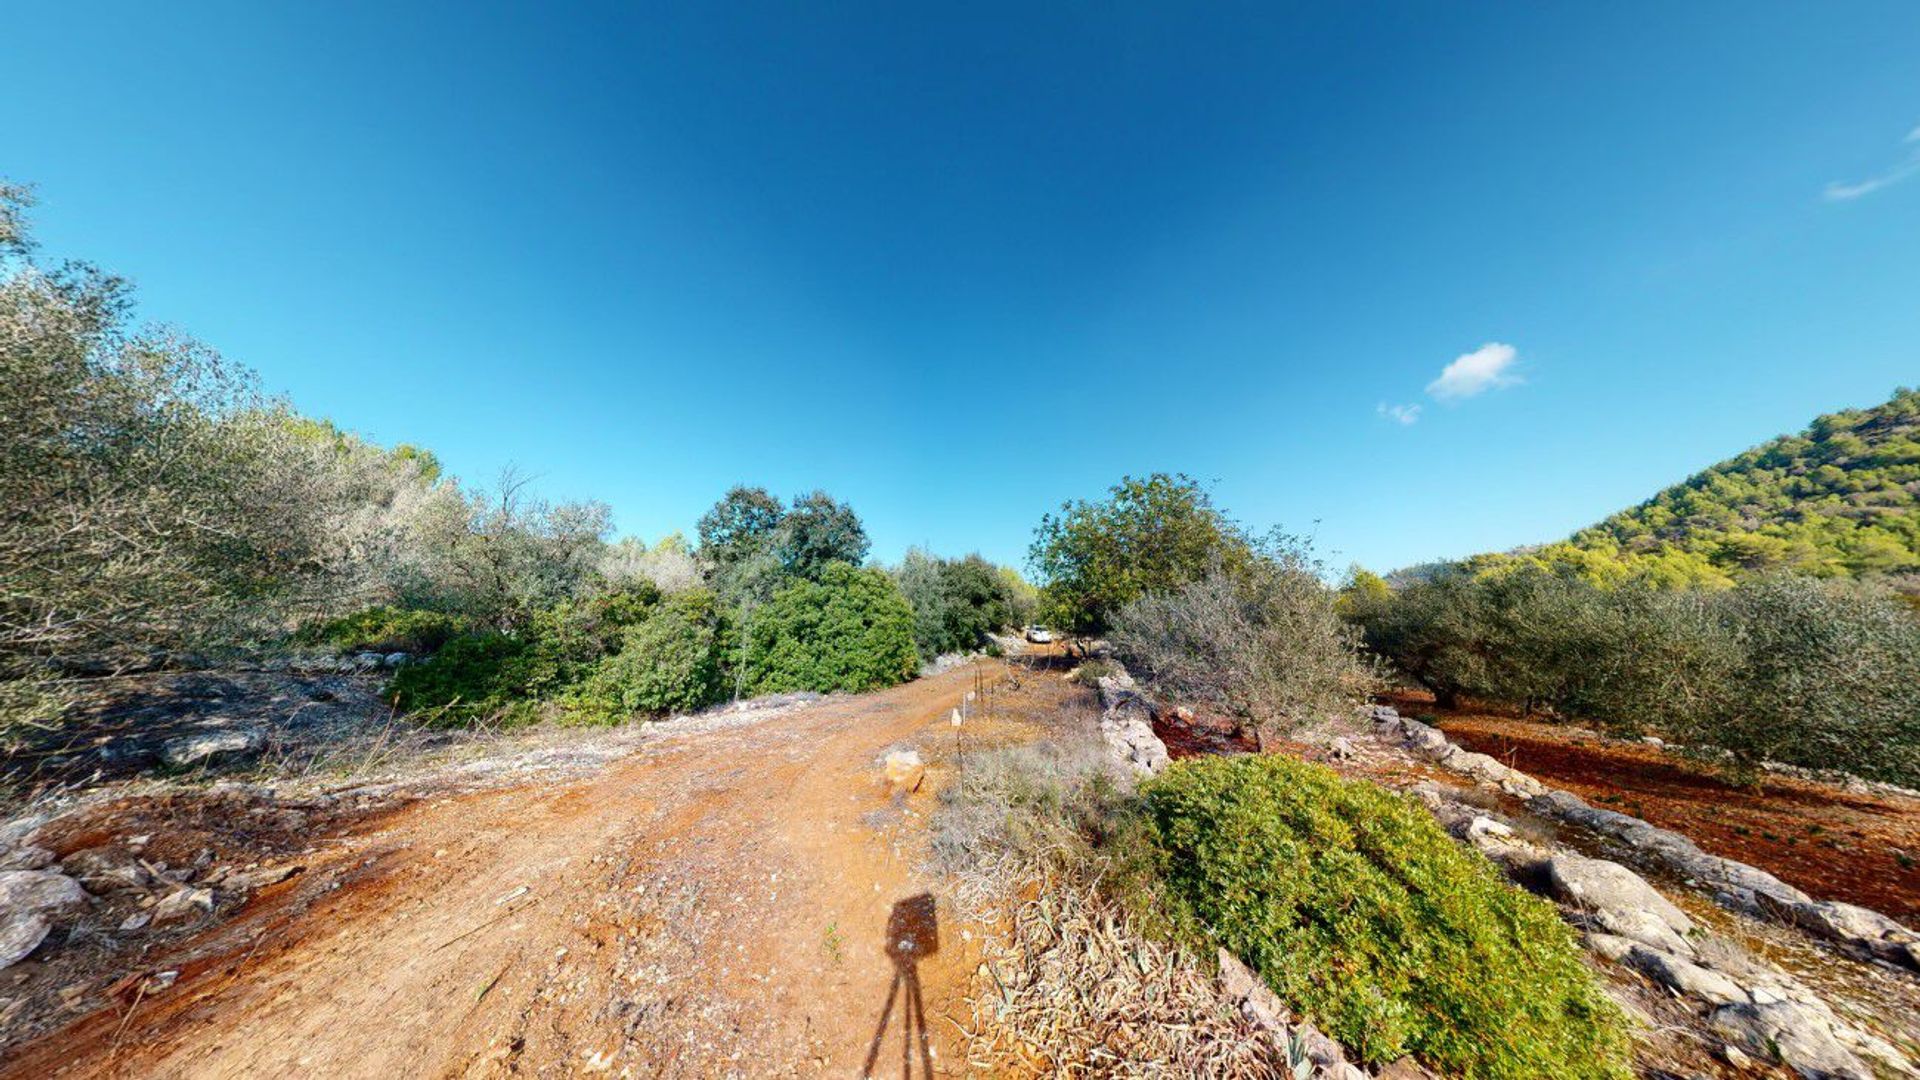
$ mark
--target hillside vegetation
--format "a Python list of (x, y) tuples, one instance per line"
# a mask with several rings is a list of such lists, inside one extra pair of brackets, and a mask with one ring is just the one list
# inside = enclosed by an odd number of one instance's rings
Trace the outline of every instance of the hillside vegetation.
[(1625, 734), (1659, 733), (1747, 770), (1764, 761), (1833, 769), (1906, 784), (1920, 780), (1920, 527), (1920, 392), (1903, 388), (1878, 407), (1819, 416), (1801, 435), (1781, 437), (1721, 463), (1561, 543), (1525, 551), (1485, 555), (1395, 576), (1395, 585), (1358, 569), (1341, 597), (1341, 611), (1363, 627), (1368, 648), (1451, 706), (1464, 696), (1597, 723)]
[(1914, 592), (1920, 572), (1920, 391), (1903, 387), (1882, 405), (1819, 416), (1801, 433), (1779, 437), (1712, 466), (1560, 542), (1522, 551), (1478, 556), (1466, 562), (1475, 569), (1497, 569), (1520, 561), (1572, 570), (1602, 585), (1635, 578), (1666, 586), (1723, 586), (1754, 572), (1784, 571), (1816, 577), (1886, 577)]
[(1634, 560), (1678, 553), (1703, 560), (1721, 574), (1781, 568), (1823, 577), (1920, 571), (1920, 408), (1920, 391), (1901, 388), (1883, 405), (1819, 416), (1800, 434), (1781, 436), (1707, 469), (1575, 535), (1573, 545)]

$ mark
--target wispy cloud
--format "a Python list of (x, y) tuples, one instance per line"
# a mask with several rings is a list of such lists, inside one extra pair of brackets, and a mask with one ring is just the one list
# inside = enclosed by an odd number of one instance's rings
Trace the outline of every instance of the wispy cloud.
[(1827, 184), (1823, 191), (1823, 197), (1829, 201), (1850, 201), (1883, 189), (1920, 174), (1920, 127), (1916, 127), (1901, 141), (1906, 150), (1906, 159), (1889, 168), (1859, 181), (1849, 182), (1834, 181)]
[(1507, 343), (1490, 342), (1471, 352), (1461, 355), (1448, 364), (1437, 378), (1426, 387), (1426, 392), (1439, 401), (1450, 402), (1475, 396), (1491, 389), (1498, 389), (1517, 384), (1522, 380), (1511, 370), (1518, 358), (1517, 350)]
[(1422, 406), (1418, 404), (1389, 404), (1383, 402), (1378, 404), (1376, 410), (1377, 414), (1387, 419), (1404, 426), (1413, 424), (1417, 421), (1422, 410)]

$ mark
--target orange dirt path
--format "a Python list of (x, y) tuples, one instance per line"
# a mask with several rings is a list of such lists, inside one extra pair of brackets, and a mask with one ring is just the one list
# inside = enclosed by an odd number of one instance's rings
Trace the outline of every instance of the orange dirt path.
[[(367, 826), (181, 953), (212, 958), (184, 965), (172, 988), (92, 1015), (20, 1049), (0, 1076), (347, 1077), (540, 1075), (679, 1076), (857, 1075), (866, 1060), (897, 972), (886, 945), (896, 904), (932, 892), (940, 948), (917, 967), (926, 1047), (904, 1040), (907, 992), (892, 1009), (874, 1072), (898, 1076), (904, 1050), (939, 1073), (960, 1072), (953, 1048), (959, 991), (978, 951), (952, 923), (943, 882), (921, 867), (938, 767), (918, 794), (892, 801), (875, 759), (894, 747), (915, 746), (936, 762), (953, 746), (948, 714), (975, 680), (965, 668), (872, 695), (829, 699), (753, 726), (664, 738), (584, 779), (549, 781), (414, 802)], [(1001, 738), (1034, 732), (1077, 691), (1054, 676), (1029, 676), (1007, 702), (1034, 722), (1000, 721)], [(937, 931), (915, 919), (910, 932), (924, 938)]]

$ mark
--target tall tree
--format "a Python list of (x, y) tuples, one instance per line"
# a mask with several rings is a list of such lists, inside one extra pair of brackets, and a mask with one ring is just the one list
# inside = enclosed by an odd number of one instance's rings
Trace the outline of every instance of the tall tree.
[(1058, 627), (1076, 634), (1104, 633), (1119, 610), (1149, 592), (1167, 592), (1201, 578), (1217, 566), (1232, 572), (1252, 557), (1252, 547), (1242, 530), (1214, 505), (1205, 489), (1186, 475), (1155, 473), (1143, 478), (1123, 477), (1101, 502), (1065, 502), (1058, 514), (1046, 514), (1037, 528), (1028, 559), (1042, 581), (1042, 615)]

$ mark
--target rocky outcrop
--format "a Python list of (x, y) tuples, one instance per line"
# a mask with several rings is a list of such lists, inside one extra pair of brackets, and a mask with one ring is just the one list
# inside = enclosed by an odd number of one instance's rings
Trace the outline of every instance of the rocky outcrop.
[(1451, 770), (1465, 774), (1520, 798), (1529, 798), (1547, 792), (1546, 787), (1532, 777), (1509, 767), (1488, 755), (1471, 752), (1453, 743), (1438, 729), (1415, 719), (1403, 717), (1390, 706), (1376, 706), (1371, 710), (1375, 734), (1400, 741), (1417, 755)]
[(1546, 875), (1551, 895), (1597, 929), (1675, 954), (1692, 955), (1693, 949), (1686, 936), (1696, 930), (1691, 919), (1639, 876), (1622, 865), (1605, 860), (1589, 858), (1570, 852), (1558, 852), (1546, 858)]
[(1100, 728), (1109, 751), (1116, 760), (1139, 776), (1156, 775), (1166, 767), (1170, 760), (1166, 746), (1153, 730), (1153, 710), (1145, 698), (1139, 694), (1131, 677), (1115, 663), (1115, 673), (1101, 676), (1097, 683), (1102, 709)]
[(266, 728), (256, 725), (236, 725), (221, 727), (208, 727), (170, 739), (161, 746), (160, 757), (173, 768), (185, 768), (244, 760), (260, 755), (267, 743)]
[(1485, 854), (1518, 881), (1558, 901), (1567, 920), (1585, 931), (1582, 942), (1595, 954), (1634, 971), (1683, 1000), (1692, 1002), (1701, 1025), (1745, 1055), (1787, 1066), (1808, 1077), (1866, 1078), (1876, 1074), (1919, 1076), (1896, 1049), (1883, 1040), (1838, 1016), (1812, 988), (1726, 939), (1710, 935), (1642, 877), (1620, 864), (1549, 847), (1521, 838), (1518, 831), (1429, 781), (1412, 789), (1450, 832)]

